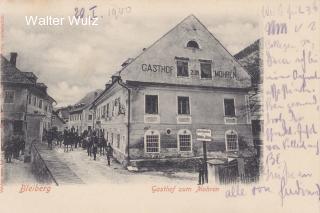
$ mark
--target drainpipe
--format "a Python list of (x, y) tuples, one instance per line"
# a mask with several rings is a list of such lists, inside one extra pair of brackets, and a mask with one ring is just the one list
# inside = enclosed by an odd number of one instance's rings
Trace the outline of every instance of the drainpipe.
[(122, 82), (121, 78), (119, 78), (118, 81), (119, 85), (120, 85), (128, 91), (128, 117), (127, 115), (128, 120), (127, 123), (128, 121), (127, 128), (127, 147), (128, 153), (127, 160), (128, 166), (130, 162), (130, 147), (129, 149), (130, 141), (130, 111), (131, 107), (130, 109), (131, 96), (131, 92), (130, 88), (129, 88), (123, 83)]

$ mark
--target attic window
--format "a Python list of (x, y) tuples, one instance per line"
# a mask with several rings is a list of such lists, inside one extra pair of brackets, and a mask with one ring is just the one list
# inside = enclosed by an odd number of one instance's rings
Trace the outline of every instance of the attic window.
[(197, 42), (192, 40), (187, 43), (187, 47), (199, 49), (199, 46)]

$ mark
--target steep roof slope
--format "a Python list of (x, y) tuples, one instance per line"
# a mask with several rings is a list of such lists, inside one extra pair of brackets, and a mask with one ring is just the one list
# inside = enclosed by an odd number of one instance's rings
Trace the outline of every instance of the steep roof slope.
[(261, 39), (257, 40), (253, 43), (236, 54), (234, 56), (242, 65), (242, 66), (246, 68), (251, 75), (252, 77), (252, 83), (255, 85), (261, 83), (262, 79), (261, 77), (262, 73), (262, 69), (261, 64), (262, 66), (260, 55), (260, 40)]
[[(117, 73), (125, 81), (153, 82), (160, 83), (192, 85), (215, 87), (238, 88), (247, 88), (251, 86), (251, 77), (248, 73), (211, 33), (194, 15), (190, 15), (172, 29), (139, 55), (129, 64)], [(191, 73), (188, 78), (181, 78), (177, 77), (176, 63), (178, 57), (189, 60), (189, 71), (194, 70), (196, 74)], [(200, 66), (199, 59), (208, 61), (212, 61), (213, 69), (213, 80), (204, 80), (199, 77)], [(236, 73), (236, 78), (226, 78), (215, 74), (218, 73)], [(186, 46), (189, 41), (195, 41), (201, 46), (197, 49)], [(143, 70), (143, 66), (146, 67), (145, 65), (158, 68), (151, 71)], [(170, 72), (163, 72), (164, 67), (169, 67)]]

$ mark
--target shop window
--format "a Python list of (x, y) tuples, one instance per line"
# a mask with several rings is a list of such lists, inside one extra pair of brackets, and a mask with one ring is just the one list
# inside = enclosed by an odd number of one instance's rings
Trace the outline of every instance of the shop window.
[(225, 134), (226, 146), (226, 151), (237, 151), (238, 149), (238, 138), (237, 133), (233, 130), (228, 130), (228, 132), (227, 130)]
[(158, 96), (156, 95), (146, 95), (145, 98), (145, 113), (148, 114), (158, 114)]
[(42, 109), (43, 101), (41, 100), (39, 100), (39, 108)]
[(4, 103), (14, 103), (14, 91), (5, 91)]
[(178, 99), (178, 114), (181, 115), (189, 115), (190, 113), (189, 97), (183, 97), (179, 96)]
[(145, 134), (145, 151), (148, 153), (158, 153), (160, 150), (160, 135), (158, 131), (152, 130), (148, 130)]
[(192, 40), (187, 43), (187, 47), (199, 49), (199, 46), (197, 42)]
[(192, 149), (192, 136), (190, 131), (188, 130), (181, 130), (178, 132), (178, 136), (179, 150), (182, 151), (191, 151)]
[(225, 116), (228, 117), (235, 117), (235, 108), (234, 99), (224, 99), (224, 108)]
[(188, 62), (186, 61), (177, 61), (177, 76), (180, 77), (187, 77), (189, 76), (188, 69)]
[(210, 63), (200, 63), (201, 74), (201, 78), (204, 79), (212, 79), (212, 64)]
[(23, 131), (23, 121), (19, 120), (15, 120), (13, 123), (13, 130), (14, 134), (21, 134)]

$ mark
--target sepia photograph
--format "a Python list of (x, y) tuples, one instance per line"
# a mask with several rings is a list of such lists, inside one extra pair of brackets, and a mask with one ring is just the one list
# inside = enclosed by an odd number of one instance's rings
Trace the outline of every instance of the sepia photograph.
[[(224, 184), (257, 182), (262, 168), (261, 155), (262, 140), (261, 133), (263, 125), (261, 97), (262, 73), (260, 66), (260, 47), (259, 20), (253, 13), (249, 15), (223, 13), (212, 15), (208, 14), (166, 15), (155, 14), (140, 17), (131, 6), (110, 9), (104, 15), (99, 4), (89, 7), (74, 7), (69, 18), (56, 16), (27, 15), (18, 21), (13, 17), (4, 17), (2, 21), (4, 27), (1, 60), (1, 71), (2, 101), (1, 107), (3, 179), (3, 184), (32, 183), (53, 183), (57, 185), (72, 184), (111, 183), (177, 182), (198, 185), (210, 183)], [(91, 19), (91, 27), (87, 19)]]

